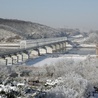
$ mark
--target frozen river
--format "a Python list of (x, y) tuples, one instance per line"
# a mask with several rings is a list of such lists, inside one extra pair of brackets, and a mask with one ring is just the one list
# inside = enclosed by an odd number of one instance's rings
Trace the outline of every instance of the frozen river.
[(39, 65), (43, 63), (45, 64), (45, 62), (48, 62), (49, 63), (49, 59), (51, 61), (50, 62), (52, 62), (50, 59), (52, 58), (56, 58), (60, 56), (67, 55), (65, 54), (69, 55), (67, 54), (72, 55), (70, 54), (75, 55), (95, 55), (96, 51), (94, 48), (67, 48), (65, 52), (65, 49), (64, 49), (52, 54), (48, 54), (41, 56), (38, 57), (30, 60), (27, 62), (26, 61), (26, 65), (30, 66), (33, 65), (39, 64)]
[(87, 54), (91, 55), (95, 55), (96, 53), (96, 49), (94, 48), (67, 48), (67, 54), (72, 54), (85, 55), (89, 55)]

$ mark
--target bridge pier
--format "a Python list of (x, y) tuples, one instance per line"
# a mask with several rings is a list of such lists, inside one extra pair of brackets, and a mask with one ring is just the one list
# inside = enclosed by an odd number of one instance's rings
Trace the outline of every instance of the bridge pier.
[(56, 44), (56, 51), (60, 50), (60, 45), (58, 44), (60, 43)]
[(63, 44), (61, 43), (59, 43), (60, 47), (61, 50), (63, 48)]
[(29, 55), (25, 53), (20, 53), (22, 54), (22, 58), (24, 62), (25, 61), (29, 59)]
[(63, 44), (63, 48), (67, 47), (66, 46), (66, 42), (61, 43)]
[(20, 55), (18, 52), (17, 57), (17, 62), (20, 63), (23, 61), (23, 57), (21, 53)]
[(47, 50), (41, 47), (39, 48), (38, 49), (39, 55), (43, 55), (47, 53), (46, 51)]
[(62, 51), (63, 46), (62, 43), (59, 43), (59, 44), (60, 49), (57, 51), (61, 53)]
[(51, 47), (49, 46), (45, 46), (46, 52), (47, 53), (53, 53), (53, 51)]
[(38, 50), (30, 50), (28, 51), (29, 57), (29, 58), (33, 58), (39, 55)]
[(0, 60), (0, 65), (6, 65), (6, 60), (5, 59), (1, 57)]
[(11, 56), (12, 60), (12, 64), (17, 64), (18, 59), (16, 55), (13, 55)]
[(13, 61), (12, 63), (12, 58), (8, 56), (6, 58), (5, 56), (6, 64), (7, 65), (12, 65)]
[(52, 52), (55, 52), (56, 50), (56, 45), (51, 45), (52, 49)]

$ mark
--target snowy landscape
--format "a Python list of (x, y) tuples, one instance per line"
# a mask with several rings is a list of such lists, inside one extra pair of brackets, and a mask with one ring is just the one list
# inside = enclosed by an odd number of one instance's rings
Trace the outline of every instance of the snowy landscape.
[[(62, 37), (67, 37), (66, 47), (65, 48), (52, 53), (45, 54), (41, 55), (33, 56), (33, 58), (31, 58), (23, 62), (16, 64), (5, 66), (0, 61), (0, 98), (98, 98), (98, 54), (96, 53), (97, 49), (96, 45), (97, 45), (98, 40), (97, 35), (98, 37), (98, 33), (97, 31), (89, 33), (87, 32), (80, 32), (79, 30), (75, 29), (68, 29), (64, 28), (60, 29), (54, 29), (50, 27), (43, 25), (40, 24), (16, 20), (8, 20), (0, 19), (2, 25), (0, 25), (0, 32), (1, 36), (3, 34), (0, 39), (1, 39), (1, 43), (5, 43), (9, 42), (13, 43), (20, 40), (24, 39), (29, 40), (35, 40), (38, 38), (48, 38), (46, 37), (54, 38), (59, 36)], [(16, 51), (15, 50), (5, 49), (1, 48), (0, 52), (12, 51)], [(35, 30), (37, 33), (33, 35), (32, 34), (33, 28), (35, 33)], [(22, 25), (18, 26), (16, 26), (20, 23)], [(8, 37), (5, 37), (7, 33), (8, 33)], [(14, 28), (10, 28), (11, 25)], [(51, 30), (51, 34), (47, 34), (50, 32)], [(27, 28), (23, 29), (22, 28), (26, 27)], [(29, 25), (31, 26), (29, 29)], [(25, 36), (24, 34), (23, 32), (25, 32)]]
[(98, 0), (0, 0), (0, 98), (98, 98)]
[[(4, 89), (1, 84), (1, 91), (3, 90), (5, 91), (6, 87), (9, 91), (13, 91), (11, 90), (18, 92), (18, 94), (21, 89), (21, 98), (29, 98), (34, 94), (37, 96), (34, 98), (98, 98), (98, 91), (97, 93), (98, 87), (98, 65), (98, 59), (95, 55), (91, 56), (90, 55), (86, 56), (79, 56), (81, 55), (74, 56), (70, 56), (62, 55), (64, 56), (56, 57), (50, 57), (43, 60), (31, 66), (27, 67), (27, 65), (14, 66), (6, 66), (1, 70), (0, 71), (0, 76), (1, 74), (6, 75), (1, 77), (2, 79), (3, 80), (8, 77), (8, 78), (5, 82), (3, 81), (3, 84), (6, 85)], [(10, 83), (14, 84), (14, 86), (10, 86), (9, 82), (10, 80)], [(32, 90), (36, 90), (36, 92), (32, 91)], [(31, 89), (31, 92), (29, 90), (27, 89)], [(15, 75), (15, 73), (17, 74), (19, 75)], [(14, 90), (14, 88), (18, 88), (16, 89)], [(18, 87), (21, 86), (21, 88)], [(19, 97), (20, 95), (20, 94), (18, 95)], [(35, 85), (34, 83), (35, 80)], [(39, 91), (40, 93), (37, 92)], [(7, 69), (5, 68), (7, 67)], [(6, 70), (6, 74), (5, 72)], [(24, 80), (25, 78), (25, 82)], [(1, 98), (3, 98), (2, 96)]]
[[(90, 49), (85, 46), (87, 45), (83, 45), (87, 48), (80, 49), (82, 48), (71, 48), (74, 47), (69, 44), (67, 44), (68, 48), (70, 45), (70, 48), (66, 49), (66, 51), (54, 53), (52, 54), (48, 54), (36, 57), (27, 61), (23, 63), (18, 65), (8, 66), (0, 66), (0, 70), (1, 84), (0, 83), (1, 98), (5, 98), (5, 96), (13, 96), (7, 98), (98, 98), (98, 59), (96, 55), (96, 50), (94, 44), (91, 44)], [(73, 42), (76, 46), (75, 42), (82, 43), (83, 43), (79, 37), (82, 37), (80, 36), (76, 37), (78, 38), (75, 37)]]

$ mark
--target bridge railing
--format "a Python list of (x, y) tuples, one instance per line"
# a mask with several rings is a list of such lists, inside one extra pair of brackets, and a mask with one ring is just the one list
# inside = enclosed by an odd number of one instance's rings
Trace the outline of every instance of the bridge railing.
[(0, 43), (0, 49), (4, 49), (2, 48), (7, 49), (25, 49), (35, 47), (41, 46), (53, 43), (61, 42), (62, 41), (66, 41), (67, 39), (67, 37), (58, 37), (56, 38), (47, 38), (41, 39), (27, 40), (23, 40), (19, 42), (13, 43)]
[[(28, 48), (32, 47), (41, 46), (53, 43), (61, 42), (62, 41), (66, 41), (68, 39), (65, 37), (59, 37), (57, 38), (48, 38), (44, 39), (46, 38), (42, 39), (38, 39), (32, 40), (28, 40), (20, 42), (20, 44), (24, 44), (19, 46), (21, 46), (25, 45), (24, 46), (24, 48)], [(23, 47), (19, 47), (22, 48), (23, 48)], [(25, 43), (22, 43), (23, 42)]]

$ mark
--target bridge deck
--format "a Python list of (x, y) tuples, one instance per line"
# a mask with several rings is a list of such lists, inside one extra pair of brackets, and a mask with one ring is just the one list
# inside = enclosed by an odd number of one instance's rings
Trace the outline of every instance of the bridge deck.
[[(3, 48), (7, 48), (8, 49), (7, 47), (9, 47), (9, 50), (2, 52), (1, 50), (0, 56), (11, 54), (21, 52), (32, 49), (34, 49), (45, 46), (46, 45), (50, 45), (55, 43), (55, 44), (60, 42), (64, 42), (68, 39), (65, 37), (59, 37), (55, 38), (49, 38), (43, 39), (29, 40), (24, 40), (19, 43), (14, 43), (16, 44), (12, 43), (6, 44), (1, 44), (2, 49)], [(11, 47), (11, 51), (10, 49)]]

